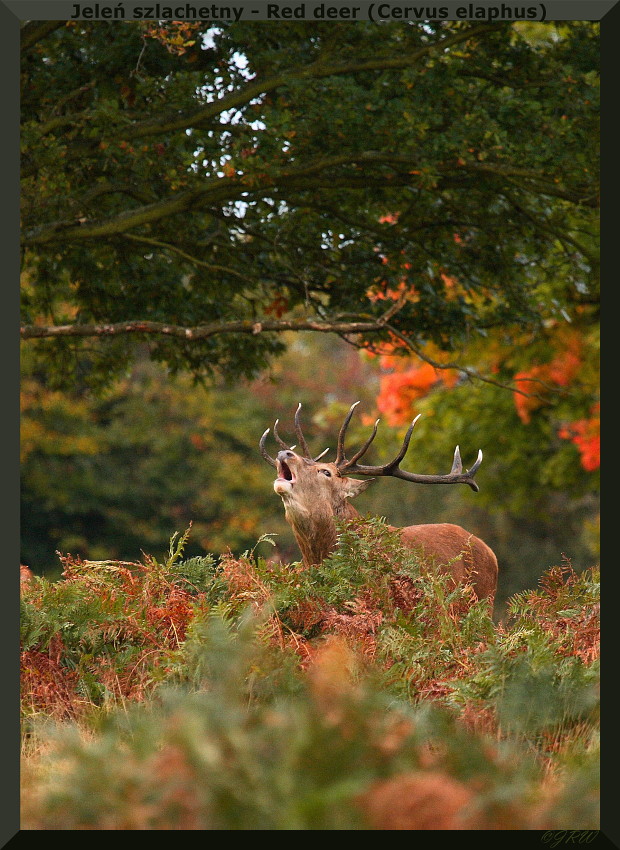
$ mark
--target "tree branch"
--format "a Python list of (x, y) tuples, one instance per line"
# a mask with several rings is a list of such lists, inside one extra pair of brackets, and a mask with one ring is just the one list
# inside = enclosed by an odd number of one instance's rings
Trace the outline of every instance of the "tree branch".
[[(417, 164), (415, 158), (398, 154), (385, 154), (375, 151), (363, 151), (358, 153), (347, 153), (316, 159), (303, 165), (286, 168), (278, 175), (265, 177), (256, 185), (252, 185), (251, 175), (204, 181), (194, 188), (177, 193), (163, 200), (121, 213), (115, 217), (105, 220), (77, 224), (73, 221), (60, 221), (34, 228), (25, 234), (22, 245), (27, 246), (58, 241), (80, 240), (113, 235), (189, 209), (198, 201), (202, 204), (234, 199), (244, 194), (258, 196), (279, 187), (300, 188), (307, 187), (307, 179), (346, 165), (378, 164), (411, 166)], [(469, 166), (456, 166), (457, 170), (492, 173), (505, 177), (509, 181), (514, 177), (538, 182), (530, 188), (542, 194), (557, 195), (573, 202), (593, 206), (598, 203), (575, 193), (566, 192), (547, 178), (535, 171), (492, 163)], [(339, 177), (329, 176), (329, 186), (337, 185), (352, 188), (359, 183), (360, 176), (341, 173)], [(389, 182), (387, 176), (378, 181), (381, 186)], [(400, 185), (399, 181), (390, 178), (389, 185)], [(313, 183), (311, 188), (319, 188), (321, 184)], [(445, 174), (453, 168), (440, 169)], [(409, 183), (412, 178), (407, 174), (405, 178)], [(364, 185), (370, 185), (366, 175)], [(528, 184), (521, 182), (521, 189)]]
[[(365, 62), (350, 62), (338, 65), (326, 65), (322, 59), (298, 71), (281, 74), (263, 80), (253, 79), (239, 90), (228, 94), (191, 113), (172, 112), (164, 116), (128, 126), (110, 128), (116, 136), (120, 132), (124, 140), (128, 141), (195, 127), (214, 119), (223, 112), (245, 105), (255, 98), (273, 91), (294, 80), (317, 79), (353, 73), (387, 70), (396, 70), (409, 67), (433, 50), (443, 50), (461, 42), (498, 29), (501, 24), (484, 24), (432, 43), (409, 54), (404, 54), (398, 57), (384, 57)], [(88, 122), (91, 116), (88, 112), (80, 114), (58, 115), (39, 126), (39, 132), (43, 135), (60, 128)], [(42, 22), (46, 24), (54, 23), (58, 26), (65, 22)]]
[(429, 44), (409, 54), (403, 54), (397, 57), (383, 57), (365, 62), (349, 62), (338, 65), (328, 65), (321, 59), (301, 70), (278, 75), (264, 80), (252, 79), (242, 88), (206, 105), (192, 114), (170, 115), (157, 120), (136, 125), (123, 132), (123, 138), (129, 140), (184, 129), (202, 124), (231, 109), (245, 105), (258, 96), (268, 93), (294, 80), (317, 79), (346, 74), (380, 70), (395, 70), (407, 68), (432, 51), (445, 49), (466, 40), (500, 29), (502, 24), (481, 24), (472, 28)]
[(27, 325), (20, 328), (21, 339), (72, 337), (101, 337), (135, 333), (170, 336), (191, 341), (205, 339), (219, 334), (240, 333), (258, 334), (262, 332), (308, 331), (327, 333), (356, 334), (381, 331), (388, 326), (387, 322), (406, 304), (406, 292), (381, 315), (375, 318), (368, 314), (360, 314), (357, 319), (349, 321), (335, 320), (318, 321), (310, 319), (275, 320), (266, 318), (249, 320), (219, 321), (190, 327), (161, 322), (134, 320), (124, 322), (95, 324), (89, 323), (58, 326), (49, 326)]
[(159, 249), (175, 253), (194, 265), (213, 271), (217, 271), (235, 276), (247, 283), (247, 276), (236, 270), (228, 267), (210, 263), (200, 260), (174, 245), (150, 238), (140, 236), (130, 233), (124, 233), (123, 238), (136, 242), (151, 246)]
[(514, 196), (508, 192), (504, 192), (504, 195), (518, 213), (522, 215), (530, 221), (540, 230), (550, 234), (556, 238), (562, 245), (567, 252), (565, 243), (571, 245), (589, 261), (592, 267), (598, 267), (600, 264), (600, 258), (592, 251), (568, 233), (564, 231), (561, 231), (551, 225), (545, 220), (538, 217), (518, 203)]
[(20, 49), (24, 51), (28, 50), (52, 32), (66, 24), (66, 20), (54, 21), (27, 21), (20, 31)]
[(336, 322), (305, 320), (275, 320), (271, 319), (230, 321), (209, 323), (193, 327), (188, 327), (153, 321), (134, 321), (100, 324), (78, 324), (58, 326), (41, 326), (27, 325), (20, 328), (21, 339), (73, 337), (105, 337), (136, 333), (169, 336), (190, 341), (203, 340), (220, 334), (243, 333), (256, 335), (262, 332), (309, 331), (328, 333), (357, 334), (382, 331), (384, 327), (383, 319), (379, 318), (373, 321), (362, 321)]
[[(238, 178), (226, 178), (203, 181), (195, 188), (177, 193), (163, 200), (134, 209), (125, 211), (114, 217), (106, 220), (77, 224), (73, 221), (60, 221), (34, 228), (25, 234), (23, 241), (24, 246), (75, 239), (79, 240), (112, 235), (158, 220), (190, 208), (199, 200), (203, 203), (230, 200), (243, 194), (259, 194), (268, 190), (273, 191), (276, 180), (272, 177), (264, 178), (260, 185), (253, 186), (243, 176)], [(281, 184), (291, 184), (322, 172), (328, 169), (364, 161), (376, 161), (381, 156), (373, 152), (356, 154), (343, 154), (319, 159), (301, 166), (286, 169), (278, 175), (277, 182)]]

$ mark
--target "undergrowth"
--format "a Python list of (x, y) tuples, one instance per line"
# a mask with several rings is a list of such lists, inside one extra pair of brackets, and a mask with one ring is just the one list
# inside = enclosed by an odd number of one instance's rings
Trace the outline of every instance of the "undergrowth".
[(576, 574), (568, 562), (546, 571), (537, 589), (512, 597), (504, 624), (494, 624), (488, 604), (476, 600), (470, 587), (453, 587), (447, 577), (425, 573), (382, 520), (357, 520), (341, 524), (338, 549), (319, 569), (257, 557), (256, 549), (241, 556), (182, 558), (187, 535), (175, 536), (163, 563), (147, 555), (140, 562), (86, 561), (62, 555), (63, 579), (55, 583), (34, 576), (22, 588), (23, 829), (597, 829), (598, 820), (598, 718), (599, 590), (597, 569)]

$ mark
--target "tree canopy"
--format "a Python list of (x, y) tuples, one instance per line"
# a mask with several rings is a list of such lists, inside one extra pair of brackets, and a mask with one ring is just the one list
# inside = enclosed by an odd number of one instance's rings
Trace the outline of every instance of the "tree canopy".
[[(481, 493), (435, 492), (387, 481), (369, 491), (360, 507), (402, 525), (448, 517), (492, 541), (502, 565), (502, 595), (529, 585), (563, 552), (585, 567), (596, 554), (599, 453), (598, 342), (598, 24), (589, 22), (526, 24), (452, 22), (395, 24), (278, 22), (225, 24), (140, 22), (27, 22), (22, 31), (22, 299), (22, 501), (24, 562), (41, 571), (52, 568), (56, 548), (92, 557), (135, 557), (143, 547), (163, 547), (192, 521), (191, 552), (250, 549), (264, 532), (276, 532), (281, 556), (295, 559), (296, 550), (256, 442), (278, 416), (285, 433), (299, 400), (317, 453), (331, 444), (352, 401), (363, 399), (350, 436), (360, 446), (377, 416), (385, 419), (372, 450), (377, 460), (392, 458), (412, 417), (422, 412), (408, 461), (414, 472), (446, 472), (457, 441), (467, 466), (482, 448)], [(187, 373), (208, 385), (194, 389)]]
[(292, 329), (337, 333), (355, 344), (380, 350), (385, 343), (405, 352), (450, 352), (499, 332), (505, 344), (520, 344), (522, 330), (543, 331), (552, 322), (593, 315), (597, 305), (598, 131), (598, 26), (588, 21), (546, 26), (460, 22), (390, 24), (291, 22), (204, 24), (69, 21), (27, 23), (23, 30), (22, 100), (23, 336), (57, 383), (101, 387), (122, 373), (137, 345), (148, 346), (151, 358), (199, 377), (256, 375), (284, 346), (281, 332)]

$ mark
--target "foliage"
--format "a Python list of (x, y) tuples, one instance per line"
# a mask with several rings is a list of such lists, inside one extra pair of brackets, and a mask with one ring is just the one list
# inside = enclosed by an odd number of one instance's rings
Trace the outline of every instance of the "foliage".
[[(431, 343), (446, 352), (505, 328), (536, 333), (575, 305), (597, 302), (597, 100), (598, 26), (590, 21), (548, 25), (542, 32), (523, 24), (449, 21), (375, 26), (364, 22), (240, 22), (206, 26), (71, 20), (29, 30), (22, 49), (23, 334), (55, 384), (100, 387), (123, 373), (138, 344), (174, 371), (188, 369), (198, 377), (256, 375), (283, 347), (282, 332), (292, 327), (342, 334), (356, 343), (386, 344), (397, 333), (417, 350)], [(400, 291), (398, 305), (384, 297)]]
[[(464, 380), (448, 390), (439, 386), (417, 400), (408, 410), (409, 418), (421, 412), (421, 418), (415, 429), (415, 443), (447, 465), (457, 438), (466, 467), (471, 466), (477, 447), (483, 451), (484, 461), (480, 478), (484, 483), (475, 501), (498, 514), (532, 520), (546, 520), (556, 512), (596, 515), (600, 485), (600, 470), (598, 466), (599, 438), (594, 421), (581, 451), (569, 438), (567, 422), (588, 410), (599, 389), (596, 378), (580, 399), (578, 389), (567, 397), (554, 399), (552, 404), (533, 413), (528, 424), (521, 423), (512, 398), (502, 387), (488, 386), (482, 397)], [(428, 471), (436, 471), (437, 461), (430, 467)], [(592, 460), (592, 464), (584, 463), (586, 456)]]
[[(597, 828), (598, 574), (592, 571), (578, 575), (567, 565), (547, 571), (538, 590), (513, 597), (508, 623), (494, 626), (485, 603), (475, 603), (467, 587), (453, 588), (446, 578), (423, 573), (382, 521), (342, 523), (338, 548), (321, 572), (266, 561), (250, 550), (240, 558), (182, 558), (188, 534), (173, 537), (166, 563), (80, 562), (66, 556), (64, 579), (54, 584), (33, 576), (22, 594), (23, 701), (25, 739), (46, 741), (46, 756), (24, 759), (24, 829), (262, 829), (465, 828), (510, 829)], [(52, 734), (40, 725), (49, 716), (78, 719)]]
[[(412, 713), (404, 704), (387, 705), (380, 693), (365, 684), (359, 685), (343, 671), (356, 663), (342, 642), (325, 645), (297, 695), (267, 699), (248, 708), (247, 691), (257, 659), (255, 646), (247, 645), (247, 635), (233, 636), (222, 620), (213, 617), (205, 634), (205, 687), (195, 693), (166, 689), (149, 709), (112, 716), (90, 743), (71, 730), (60, 738), (50, 767), (54, 780), (39, 789), (37, 801), (28, 801), (24, 811), (26, 829), (216, 829), (533, 828), (558, 825), (546, 805), (530, 806), (540, 786), (540, 774), (519, 760), (511, 747), (498, 751), (438, 712)], [(575, 826), (595, 827), (591, 812)], [(56, 758), (65, 765), (61, 773), (55, 767)], [(412, 805), (417, 796), (423, 805)]]
[(548, 570), (540, 580), (540, 591), (517, 594), (509, 601), (509, 628), (498, 628), (495, 642), (479, 656), (477, 673), (459, 685), (458, 693), (470, 699), (491, 699), (494, 703), (500, 727), (532, 737), (545, 751), (551, 750), (571, 732), (585, 737), (597, 735), (599, 663), (599, 578), (597, 569), (577, 575), (568, 563)]
[[(578, 459), (582, 468), (591, 475), (581, 476), (584, 488), (598, 490), (598, 473), (600, 465), (599, 328), (597, 316), (580, 308), (569, 322), (550, 322), (544, 332), (533, 335), (516, 335), (513, 349), (493, 334), (484, 346), (470, 345), (462, 353), (471, 364), (464, 377), (484, 373), (493, 375), (489, 382), (496, 387), (513, 388), (514, 415), (510, 405), (497, 393), (487, 388), (485, 400), (501, 418), (501, 426), (512, 420), (511, 434), (519, 441), (532, 443), (533, 432), (538, 432), (536, 445), (540, 454), (552, 455), (558, 471), (565, 461)], [(467, 386), (454, 367), (454, 362), (442, 357), (430, 346), (414, 355), (407, 356), (407, 347), (397, 341), (394, 345), (385, 347), (378, 359), (381, 385), (376, 408), (394, 425), (408, 424), (417, 412), (451, 410), (465, 393), (450, 393), (455, 386)], [(562, 446), (557, 438), (569, 440), (573, 445)]]
[[(46, 711), (58, 716), (76, 716), (91, 706), (104, 705), (128, 698), (141, 699), (154, 682), (166, 674), (165, 664), (170, 650), (184, 642), (189, 623), (204, 604), (197, 581), (199, 574), (189, 561), (187, 569), (180, 569), (175, 565), (184, 544), (183, 538), (166, 563), (160, 564), (147, 555), (142, 562), (87, 561), (62, 555), (63, 581), (51, 582), (44, 578), (31, 577), (20, 601), (20, 635), (22, 654), (23, 709), (29, 716)], [(214, 559), (204, 558), (202, 572)]]

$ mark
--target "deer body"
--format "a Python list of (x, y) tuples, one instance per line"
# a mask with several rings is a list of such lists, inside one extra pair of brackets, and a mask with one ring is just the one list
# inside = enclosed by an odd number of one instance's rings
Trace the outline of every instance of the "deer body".
[(430, 561), (440, 572), (448, 572), (457, 583), (471, 583), (479, 600), (486, 598), (493, 600), (497, 586), (498, 566), (495, 554), (484, 541), (457, 525), (448, 523), (409, 526), (401, 529), (401, 537), (404, 543), (421, 551), (424, 560)]
[[(312, 459), (299, 424), (299, 405), (295, 419), (296, 431), (305, 455), (297, 454), (278, 437), (276, 420), (274, 435), (282, 448), (275, 460), (267, 454), (264, 445), (268, 430), (263, 435), (260, 444), (262, 456), (278, 470), (273, 490), (283, 499), (286, 518), (292, 528), (306, 566), (320, 564), (334, 549), (337, 537), (336, 519), (348, 519), (359, 515), (350, 500), (366, 489), (373, 479), (358, 480), (343, 474), (346, 470), (365, 475), (387, 475), (421, 483), (465, 483), (477, 491), (473, 477), (482, 459), (481, 452), (473, 468), (463, 473), (458, 446), (451, 473), (443, 476), (417, 475), (400, 470), (399, 464), (406, 452), (416, 419), (410, 427), (400, 452), (395, 460), (383, 467), (360, 466), (357, 462), (366, 451), (377, 431), (378, 419), (371, 436), (349, 462), (344, 455), (344, 435), (356, 404), (352, 406), (339, 434), (337, 457), (335, 463), (319, 462), (321, 456)], [(450, 574), (456, 583), (471, 583), (479, 599), (493, 600), (497, 584), (498, 565), (494, 552), (481, 540), (456, 524), (440, 523), (407, 526), (398, 530), (404, 544), (419, 551), (425, 563), (431, 568)]]

